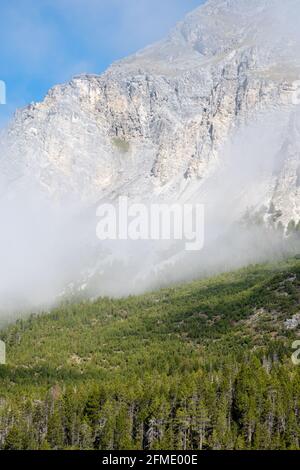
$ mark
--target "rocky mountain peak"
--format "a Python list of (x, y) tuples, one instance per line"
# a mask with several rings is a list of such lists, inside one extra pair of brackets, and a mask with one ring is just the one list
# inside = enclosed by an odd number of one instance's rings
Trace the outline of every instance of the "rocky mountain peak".
[(300, 16), (299, 3), (295, 0), (210, 0), (190, 14), (174, 28), (166, 39), (114, 64), (102, 75), (78, 76), (68, 84), (54, 87), (42, 103), (33, 104), (18, 113), (0, 142), (2, 184), (18, 184), (25, 179), (32, 179), (54, 197), (60, 199), (65, 194), (72, 194), (90, 204), (102, 198), (115, 196), (122, 191), (132, 195), (154, 194), (173, 199), (181, 197), (191, 183), (201, 189), (206, 180), (222, 162), (222, 148), (238, 127), (263, 111), (277, 110), (283, 107), (293, 110), (292, 97), (294, 83), (300, 75), (298, 20)]
[[(16, 259), (13, 273), (21, 273), (17, 289), (23, 304), (29, 293), (22, 274), (25, 270), (23, 260), (32, 267), (28, 281), (34, 284), (34, 305), (49, 301), (49, 285), (55, 286), (50, 301), (68, 285), (88, 295), (113, 294), (115, 288), (124, 295), (162, 284), (153, 272), (159, 266), (161, 278), (169, 268), (167, 279), (182, 280), (205, 264), (205, 269), (240, 265), (262, 258), (273, 245), (261, 237), (259, 241), (246, 238), (223, 236), (250, 208), (260, 214), (262, 207), (269, 219), (287, 226), (291, 219), (298, 223), (300, 216), (300, 167), (299, 98), (297, 94), (300, 74), (299, 37), (300, 4), (298, 0), (210, 0), (189, 15), (172, 30), (166, 39), (114, 64), (103, 75), (83, 75), (75, 77), (68, 83), (54, 87), (41, 103), (34, 103), (19, 111), (0, 138), (0, 203), (5, 212), (9, 206), (8, 222), (2, 221), (3, 228), (13, 226), (13, 233), (4, 231), (4, 248), (16, 238), (15, 221), (21, 219), (29, 232), (23, 246), (18, 237), (13, 252), (0, 252), (1, 259)], [(132, 200), (153, 201), (194, 201), (206, 204), (206, 229), (211, 243), (205, 255), (186, 260), (181, 253), (145, 246), (140, 251), (126, 246), (125, 270), (123, 263), (124, 251), (104, 252), (102, 246), (95, 252), (93, 243), (87, 243), (85, 231), (95, 238), (95, 205), (101, 201), (115, 201), (120, 196), (129, 196)], [(57, 221), (53, 214), (37, 231), (35, 210), (41, 214), (39, 199), (41, 193), (51, 204), (40, 216), (39, 220), (58, 206), (65, 208), (70, 200), (80, 209), (80, 223), (73, 225), (73, 212)], [(2, 262), (0, 272), (2, 298), (16, 291), (14, 278), (9, 285), (6, 265)], [(33, 240), (34, 252), (38, 249), (38, 259), (35, 264), (23, 257), (28, 251), (27, 238)], [(47, 246), (45, 230), (48, 226), (57, 228)], [(72, 234), (57, 240), (56, 235), (69, 230)], [(221, 239), (225, 245), (224, 255), (216, 244)], [(62, 278), (66, 265), (71, 266), (71, 272)], [(170, 272), (170, 262), (182, 276)], [(71, 229), (65, 229), (71, 216)], [(62, 259), (67, 261), (60, 270)]]

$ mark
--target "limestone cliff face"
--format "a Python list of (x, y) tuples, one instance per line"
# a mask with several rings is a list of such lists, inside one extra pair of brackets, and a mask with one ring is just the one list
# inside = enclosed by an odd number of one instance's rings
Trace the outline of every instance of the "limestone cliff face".
[(191, 185), (201, 195), (201, 189), (222, 163), (223, 148), (239, 128), (262, 113), (272, 113), (281, 111), (290, 116), (282, 127), (282, 139), (279, 146), (276, 169), (266, 177), (261, 204), (268, 204), (273, 200), (285, 223), (290, 217), (300, 219), (300, 201), (299, 122), (293, 97), (295, 93), (295, 82), (300, 76), (300, 64), (298, 24), (300, 18), (299, 2), (292, 0), (209, 0), (206, 4), (188, 15), (170, 34), (165, 40), (113, 65), (101, 76), (76, 76), (70, 83), (52, 88), (42, 103), (35, 103), (18, 112), (7, 130), (1, 137), (1, 193), (10, 185), (37, 184), (57, 199), (72, 195), (89, 205), (103, 198), (114, 198), (120, 194), (146, 198), (151, 194), (170, 199), (184, 198)]

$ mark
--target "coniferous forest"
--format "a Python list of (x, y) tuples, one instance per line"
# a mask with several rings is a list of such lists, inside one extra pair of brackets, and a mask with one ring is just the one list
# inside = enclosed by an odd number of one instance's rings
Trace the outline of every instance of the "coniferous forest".
[(161, 450), (212, 449), (300, 449), (300, 367), (294, 343), (299, 338), (300, 262), (297, 257), (281, 263), (252, 266), (235, 272), (137, 297), (118, 300), (102, 299), (92, 302), (68, 303), (48, 313), (31, 316), (3, 329), (0, 337), (7, 345), (7, 366), (0, 366), (0, 449), (157, 449)]

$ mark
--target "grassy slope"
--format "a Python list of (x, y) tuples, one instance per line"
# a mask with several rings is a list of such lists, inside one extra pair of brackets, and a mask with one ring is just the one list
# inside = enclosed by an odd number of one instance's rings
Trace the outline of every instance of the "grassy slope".
[(295, 368), (290, 361), (292, 341), (298, 336), (298, 331), (289, 332), (284, 327), (284, 321), (299, 312), (300, 286), (300, 262), (294, 259), (273, 265), (254, 266), (235, 272), (142, 296), (119, 300), (101, 299), (97, 301), (66, 305), (56, 309), (52, 313), (21, 320), (1, 333), (1, 338), (6, 341), (8, 365), (0, 368), (0, 397), (5, 405), (20, 400), (42, 398), (56, 383), (61, 387), (70, 386), (80, 389), (89, 389), (96, 384), (103, 384), (111, 393), (124, 388), (126, 397), (141, 395), (150, 388), (154, 395), (163, 396), (161, 388), (165, 386), (188, 387), (188, 383), (216, 367), (222, 370), (233, 362), (242, 362), (252, 355), (271, 356), (275, 349), (289, 369)]
[(11, 381), (23, 383), (22, 371), (31, 371), (29, 383), (47, 385), (70, 373), (74, 379), (80, 381), (90, 377), (105, 377), (112, 372), (119, 375), (143, 375), (146, 371), (153, 372), (159, 363), (159, 372), (167, 371), (183, 362), (186, 355), (199, 361), (199, 350), (241, 351), (245, 346), (251, 348), (265, 346), (295, 335), (284, 330), (283, 322), (299, 311), (300, 285), (300, 261), (292, 260), (277, 265), (254, 266), (236, 272), (138, 297), (119, 300), (101, 299), (92, 303), (70, 304), (56, 309), (50, 314), (31, 317), (27, 320), (18, 321), (16, 325), (9, 327), (1, 336), (7, 343), (8, 366), (3, 371), (6, 392)]

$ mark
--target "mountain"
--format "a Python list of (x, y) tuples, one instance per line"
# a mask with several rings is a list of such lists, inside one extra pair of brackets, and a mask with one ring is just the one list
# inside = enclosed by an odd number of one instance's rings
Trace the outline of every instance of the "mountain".
[(236, 272), (137, 297), (119, 300), (101, 299), (97, 301), (63, 305), (50, 313), (21, 320), (0, 333), (7, 346), (7, 365), (0, 368), (0, 449), (38, 449), (167, 450), (274, 449), (278, 450), (299, 449), (300, 370), (291, 359), (292, 353), (297, 360), (300, 353), (292, 348), (293, 342), (299, 338), (299, 313), (300, 267), (299, 260), (291, 259), (279, 264), (255, 266)]
[(222, 148), (239, 126), (253, 118), (258, 111), (287, 111), (289, 118), (285, 124), (280, 148), (281, 164), (276, 175), (270, 174), (263, 203), (273, 198), (285, 221), (291, 218), (300, 219), (298, 147), (299, 139), (296, 106), (292, 104), (294, 82), (298, 79), (300, 68), (298, 23), (299, 6), (297, 1), (255, 0), (248, 2), (244, 0), (210, 0), (190, 14), (174, 29), (166, 39), (128, 58), (114, 64), (101, 76), (76, 76), (69, 84), (53, 87), (42, 103), (33, 103), (17, 113), (8, 130), (1, 140), (1, 173), (5, 184), (15, 184), (25, 178), (35, 182), (57, 199), (66, 194), (73, 194), (90, 205), (103, 197), (113, 197), (120, 194), (146, 196), (149, 192), (173, 199), (183, 196), (194, 182), (197, 192), (222, 161)]
[[(300, 449), (300, 406), (299, 331), (300, 257), (299, 253), (300, 185), (299, 30), (300, 0), (209, 0), (175, 27), (167, 38), (113, 65), (102, 75), (82, 75), (49, 91), (44, 101), (20, 110), (0, 138), (0, 338), (6, 343), (7, 365), (0, 365), (0, 449), (194, 450), (257, 449)], [(119, 196), (129, 196), (135, 201), (199, 202), (205, 205), (205, 248), (198, 252), (186, 252), (180, 243), (115, 241), (105, 244), (96, 239), (96, 206), (101, 202), (116, 201)]]
[[(298, 222), (300, 218), (300, 167), (299, 163), (300, 129), (300, 112), (298, 94), (300, 65), (299, 0), (208, 0), (205, 4), (192, 12), (170, 32), (167, 38), (113, 65), (103, 75), (83, 75), (75, 77), (67, 84), (55, 86), (41, 103), (33, 103), (18, 112), (6, 130), (2, 132), (0, 146), (0, 175), (1, 193), (3, 201), (20, 200), (22, 209), (30, 192), (32, 200), (36, 201), (35, 190), (62, 207), (69, 200), (94, 214), (96, 204), (102, 201), (115, 201), (118, 196), (128, 196), (135, 200), (191, 201), (205, 203), (207, 211), (207, 241), (215, 240), (228, 235), (229, 226), (244, 216), (247, 210), (264, 211), (264, 218), (286, 225), (292, 220)], [(128, 257), (135, 260), (129, 272), (120, 267), (125, 279), (118, 279), (118, 287), (125, 285), (122, 294), (134, 291), (125, 284), (135, 271), (149, 277), (149, 272), (168, 258), (167, 252), (161, 258), (153, 248), (147, 247), (142, 253), (134, 248)], [(107, 271), (98, 255), (89, 254), (79, 270), (80, 287), (97, 271), (102, 273), (101, 282), (109, 284)], [(242, 244), (231, 241), (232, 249), (223, 263), (228, 267), (236, 257), (236, 247)], [(65, 251), (72, 245), (77, 254), (82, 250), (82, 235), (78, 243), (65, 241)], [(64, 223), (57, 223), (43, 219), (43, 225), (63, 227)], [(35, 211), (28, 219), (33, 226), (37, 219)], [(239, 264), (251, 261), (248, 251)], [(106, 293), (121, 293), (110, 285)], [(114, 261), (114, 257), (108, 256), (109, 271)], [(74, 281), (71, 276), (66, 276), (62, 284)], [(50, 283), (48, 278), (40, 291), (44, 291)], [(39, 271), (32, 284), (41, 280)], [(139, 282), (139, 290), (144, 289), (145, 283)], [(256, 242), (253, 252), (261, 250)], [(51, 240), (49, 250), (55, 251)], [(4, 241), (12, 240), (10, 233)], [(39, 244), (34, 237), (33, 247)], [(54, 261), (47, 257), (47, 263)], [(115, 270), (111, 277), (116, 278)]]

